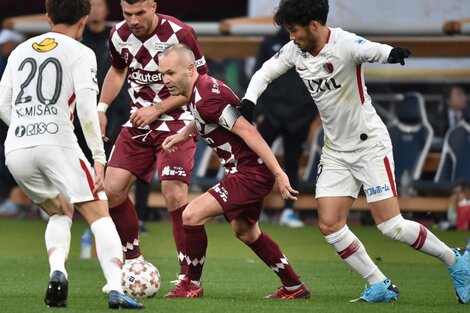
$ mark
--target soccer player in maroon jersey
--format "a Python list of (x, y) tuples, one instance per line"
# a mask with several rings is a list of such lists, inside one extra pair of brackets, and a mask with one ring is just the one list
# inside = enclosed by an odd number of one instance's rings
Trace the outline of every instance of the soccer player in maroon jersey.
[(163, 76), (163, 80), (172, 95), (182, 95), (191, 99), (188, 105), (195, 119), (179, 133), (167, 137), (163, 143), (164, 149), (173, 152), (177, 149), (184, 148), (181, 144), (191, 137), (195, 129), (210, 147), (215, 151), (224, 167), (225, 171), (224, 179), (208, 191), (189, 203), (183, 213), (183, 223), (186, 245), (186, 259), (188, 266), (185, 276), (177, 286), (165, 296), (169, 298), (198, 297), (203, 296), (203, 288), (200, 280), (202, 273), (207, 245), (207, 239), (204, 224), (215, 216), (223, 214), (230, 223), (236, 236), (253, 250), (261, 260), (277, 274), (283, 283), (281, 288), (266, 298), (294, 299), (294, 298), (310, 298), (310, 292), (294, 271), (290, 263), (277, 244), (266, 234), (260, 230), (258, 223), (263, 204), (263, 199), (272, 189), (276, 180), (283, 198), (295, 200), (298, 193), (290, 185), (288, 177), (283, 171), (269, 147), (254, 126), (241, 116), (234, 106), (240, 102), (238, 98), (226, 85), (210, 76), (198, 74), (194, 54), (189, 48), (181, 44), (177, 44), (166, 49), (160, 56), (160, 70)]
[(177, 132), (193, 119), (184, 106), (188, 99), (181, 96), (171, 96), (163, 83), (158, 64), (158, 55), (169, 45), (181, 42), (190, 47), (196, 56), (197, 70), (202, 74), (207, 73), (207, 66), (193, 29), (174, 17), (156, 13), (157, 5), (154, 0), (121, 0), (122, 11), (125, 20), (119, 23), (111, 30), (109, 42), (111, 65), (104, 82), (98, 107), (102, 136), (106, 140), (105, 132), (107, 121), (105, 112), (109, 104), (114, 100), (126, 78), (128, 83), (131, 100), (131, 115), (129, 121), (124, 124), (111, 153), (105, 178), (105, 190), (109, 200), (110, 212), (120, 235), (123, 248), (127, 260), (141, 257), (138, 233), (138, 218), (133, 204), (128, 196), (131, 187), (138, 178), (150, 184), (156, 168), (168, 210), (173, 222), (173, 232), (182, 273), (187, 270), (183, 262), (185, 257), (184, 242), (181, 215), (188, 201), (187, 197), (195, 149), (195, 140), (191, 137), (183, 143), (179, 154), (170, 154), (162, 149), (161, 144), (166, 137)]

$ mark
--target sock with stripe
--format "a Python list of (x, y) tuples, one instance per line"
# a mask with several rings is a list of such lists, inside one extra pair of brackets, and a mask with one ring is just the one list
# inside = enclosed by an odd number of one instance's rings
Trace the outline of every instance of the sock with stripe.
[(383, 281), (386, 277), (378, 268), (374, 263), (367, 253), (362, 243), (349, 229), (346, 224), (342, 229), (325, 237), (326, 241), (333, 246), (340, 257), (352, 268), (365, 279), (366, 279), (369, 284), (374, 284)]
[(102, 217), (91, 224), (90, 227), (95, 239), (96, 252), (105, 277), (107, 281), (108, 290), (115, 290), (123, 294), (122, 285), (122, 254), (119, 237), (115, 225), (110, 217)]
[(422, 225), (413, 221), (404, 219), (401, 214), (396, 216), (376, 226), (385, 235), (391, 238), (402, 242), (410, 246), (414, 249), (435, 257), (442, 261), (447, 266), (452, 266), (455, 262), (455, 256), (454, 252), (431, 232)]

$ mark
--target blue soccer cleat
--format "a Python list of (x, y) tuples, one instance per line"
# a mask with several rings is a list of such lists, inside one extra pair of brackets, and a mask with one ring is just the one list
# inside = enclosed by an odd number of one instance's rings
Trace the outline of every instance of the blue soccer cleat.
[(68, 282), (66, 278), (64, 273), (60, 271), (55, 271), (51, 274), (46, 292), (45, 300), (45, 304), (49, 307), (66, 307), (67, 303), (68, 289)]
[(118, 291), (112, 290), (108, 292), (108, 305), (110, 309), (141, 309), (145, 307), (143, 304), (130, 297), (120, 293)]
[(456, 258), (455, 264), (449, 267), (448, 267), (451, 277), (453, 281), (455, 290), (459, 303), (465, 304), (470, 302), (470, 253), (463, 250), (459, 248), (454, 248), (456, 249), (451, 249), (454, 251)]
[(387, 278), (381, 282), (374, 284), (370, 285), (366, 285), (366, 287), (364, 291), (359, 298), (351, 300), (350, 302), (368, 302), (372, 303), (383, 302), (387, 302), (396, 301), (399, 295), (399, 291), (397, 287)]

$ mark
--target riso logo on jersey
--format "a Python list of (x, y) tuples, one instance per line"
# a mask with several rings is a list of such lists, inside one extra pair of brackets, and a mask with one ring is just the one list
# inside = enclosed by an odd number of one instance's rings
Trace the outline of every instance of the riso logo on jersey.
[(25, 125), (19, 125), (15, 130), (15, 136), (19, 138), (23, 137), (24, 136), (33, 136), (43, 134), (47, 132), (47, 133), (54, 134), (58, 132), (58, 128), (59, 128), (57, 124), (52, 122), (48, 123), (40, 122), (42, 123), (36, 123)]
[(48, 52), (56, 48), (58, 45), (54, 38), (47, 38), (43, 40), (38, 44), (39, 43), (33, 43), (32, 46), (33, 49), (38, 52), (45, 53), (43, 52)]

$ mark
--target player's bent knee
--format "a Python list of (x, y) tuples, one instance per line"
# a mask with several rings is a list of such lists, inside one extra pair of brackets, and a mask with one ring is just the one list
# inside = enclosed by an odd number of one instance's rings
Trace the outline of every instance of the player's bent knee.
[(335, 233), (342, 229), (345, 225), (344, 223), (324, 224), (326, 223), (319, 222), (318, 224), (320, 232), (325, 236)]
[(105, 193), (108, 199), (109, 207), (112, 208), (117, 206), (121, 204), (125, 201), (128, 196), (128, 192), (127, 194), (122, 188), (116, 188), (111, 185), (110, 186), (106, 185), (105, 188)]
[(188, 203), (187, 197), (188, 191), (187, 193), (187, 188), (177, 187), (175, 185), (175, 188), (162, 188), (162, 192), (169, 211), (171, 211), (179, 208), (187, 203)]
[(255, 233), (249, 232), (238, 232), (234, 231), (234, 233), (237, 239), (248, 245), (252, 244), (258, 239), (259, 235), (257, 237)]
[(388, 237), (399, 241), (403, 232), (403, 225), (405, 221), (401, 214), (398, 215), (384, 222), (377, 225), (377, 227), (381, 232), (384, 235)]
[(195, 209), (191, 208), (187, 208), (183, 211), (182, 216), (183, 225), (190, 225), (192, 226), (199, 225), (203, 224), (203, 221), (204, 217)]

